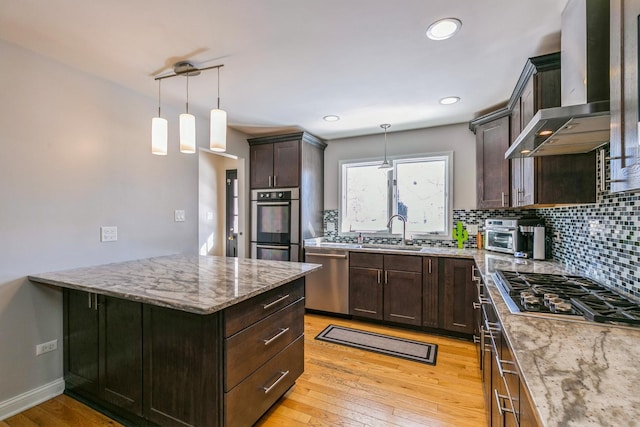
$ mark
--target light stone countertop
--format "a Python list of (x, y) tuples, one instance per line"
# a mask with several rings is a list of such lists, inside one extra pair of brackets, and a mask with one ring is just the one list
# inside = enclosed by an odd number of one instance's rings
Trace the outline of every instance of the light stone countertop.
[[(511, 313), (494, 283), (492, 274), (497, 270), (558, 274), (576, 274), (558, 262), (527, 260), (484, 250), (441, 248), (427, 248), (419, 252), (390, 249), (381, 244), (381, 249), (357, 247), (346, 249), (376, 253), (402, 253), (413, 255), (473, 258), (494, 304), (504, 332), (519, 367), (541, 426), (548, 427), (571, 427), (640, 426), (640, 395), (637, 391), (640, 381), (640, 366), (633, 361), (640, 353), (640, 328), (608, 325), (593, 322), (542, 318), (523, 313), (515, 314)], [(310, 245), (305, 242), (305, 247), (326, 247), (337, 244), (318, 242)]]
[(28, 276), (30, 281), (126, 299), (198, 314), (210, 314), (262, 293), (290, 282), (322, 267), (318, 264), (300, 263), (194, 255), (172, 255), (48, 273), (36, 274)]
[(525, 314), (511, 314), (494, 283), (491, 274), (497, 269), (514, 271), (559, 274), (567, 273), (561, 264), (548, 261), (519, 260), (512, 257), (486, 252), (475, 257), (476, 262), (494, 304), (503, 329), (519, 367), (542, 426), (574, 426), (579, 427), (594, 426), (640, 426), (640, 395), (636, 392), (640, 381), (640, 367), (633, 362), (640, 352), (640, 328), (613, 326), (590, 322), (541, 318)]

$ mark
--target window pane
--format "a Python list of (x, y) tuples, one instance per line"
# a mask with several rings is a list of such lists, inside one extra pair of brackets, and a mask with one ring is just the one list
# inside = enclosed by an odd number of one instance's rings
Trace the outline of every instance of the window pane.
[[(446, 232), (446, 163), (444, 159), (405, 162), (395, 161), (396, 170), (397, 212), (407, 218), (407, 238), (410, 232), (415, 233)], [(393, 233), (400, 233), (399, 226), (395, 221)]]
[(343, 166), (343, 196), (341, 214), (341, 232), (361, 230), (373, 231), (386, 229), (386, 224), (388, 217), (389, 196), (388, 187), (388, 180), (389, 170), (378, 169), (379, 164), (372, 165), (352, 164)]

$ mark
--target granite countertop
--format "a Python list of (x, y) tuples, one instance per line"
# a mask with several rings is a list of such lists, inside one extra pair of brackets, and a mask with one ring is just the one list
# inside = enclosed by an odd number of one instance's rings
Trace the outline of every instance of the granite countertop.
[(318, 264), (300, 263), (194, 255), (172, 255), (48, 273), (36, 274), (28, 276), (30, 281), (132, 300), (198, 314), (210, 314), (306, 275), (322, 266)]
[(521, 379), (526, 385), (542, 426), (640, 426), (640, 397), (635, 393), (640, 380), (640, 370), (633, 361), (640, 352), (640, 328), (620, 327), (589, 322), (541, 318), (525, 314), (511, 314), (494, 283), (491, 274), (498, 269), (515, 271), (560, 274), (568, 272), (557, 262), (522, 260), (486, 252), (475, 257), (479, 269), (495, 307), (507, 339), (522, 373)]

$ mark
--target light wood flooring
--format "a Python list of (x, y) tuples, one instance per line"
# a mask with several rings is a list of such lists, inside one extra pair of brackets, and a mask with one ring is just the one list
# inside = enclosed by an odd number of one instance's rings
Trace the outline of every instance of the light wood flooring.
[[(285, 426), (385, 426), (433, 426), (470, 427), (487, 425), (481, 381), (475, 345), (469, 342), (344, 319), (307, 314), (305, 318), (305, 370), (294, 386), (256, 425), (262, 427)], [(433, 366), (356, 349), (313, 339), (330, 323), (438, 344), (437, 365)], [(0, 427), (45, 426), (67, 427), (104, 426), (120, 426), (120, 425), (63, 394), (26, 411), (0, 422)]]

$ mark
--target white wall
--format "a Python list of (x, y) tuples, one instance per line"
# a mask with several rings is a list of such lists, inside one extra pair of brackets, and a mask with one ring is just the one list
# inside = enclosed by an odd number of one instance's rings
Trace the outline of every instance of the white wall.
[[(147, 98), (104, 80), (93, 77), (4, 42), (0, 42), (0, 55), (5, 65), (0, 83), (0, 293), (0, 403), (62, 377), (62, 303), (60, 290), (31, 283), (25, 278), (29, 274), (174, 253), (198, 253), (198, 155), (179, 154), (177, 141), (178, 111), (163, 106), (163, 115), (169, 119), (169, 156), (155, 156), (150, 153), (150, 123), (157, 110), (156, 100)], [(118, 226), (118, 242), (99, 243), (99, 228), (102, 224)], [(244, 137), (237, 134), (231, 138), (228, 152), (248, 157), (248, 146)], [(59, 350), (35, 357), (35, 345), (58, 338)], [(207, 146), (206, 118), (199, 119), (198, 146)], [(174, 209), (185, 209), (187, 221), (179, 223), (173, 221)]]
[[(388, 157), (404, 155), (453, 151), (453, 166), (454, 170), (453, 187), (453, 209), (475, 209), (476, 203), (476, 195), (475, 136), (468, 128), (468, 123), (458, 124), (411, 131), (393, 132), (387, 134), (387, 149)], [(344, 160), (375, 158), (382, 160), (384, 152), (384, 135), (380, 134), (329, 141), (325, 154), (325, 181), (324, 210), (339, 209), (339, 161)]]

